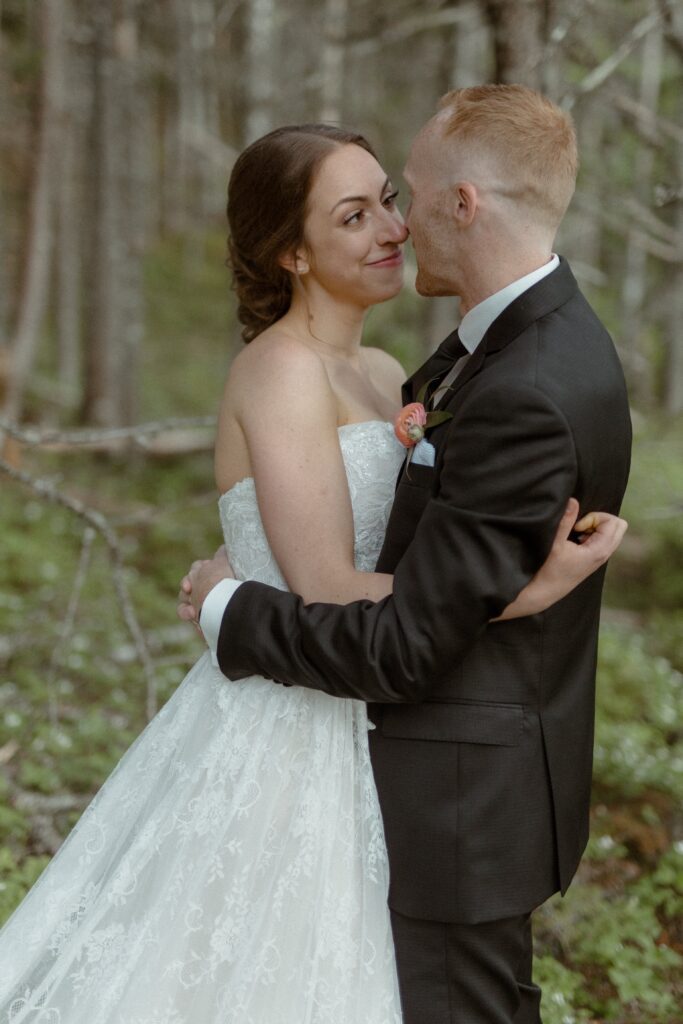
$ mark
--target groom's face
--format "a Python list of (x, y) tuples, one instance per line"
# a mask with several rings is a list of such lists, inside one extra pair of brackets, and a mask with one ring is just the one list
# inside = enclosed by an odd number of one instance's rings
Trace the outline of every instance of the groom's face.
[(416, 257), (418, 270), (415, 287), (419, 293), (426, 296), (451, 295), (456, 294), (453, 272), (457, 264), (457, 240), (451, 216), (452, 195), (450, 170), (446, 161), (448, 153), (438, 122), (432, 121), (419, 134), (412, 145), (403, 175), (408, 186), (410, 199), (405, 218), (406, 225), (409, 230)]

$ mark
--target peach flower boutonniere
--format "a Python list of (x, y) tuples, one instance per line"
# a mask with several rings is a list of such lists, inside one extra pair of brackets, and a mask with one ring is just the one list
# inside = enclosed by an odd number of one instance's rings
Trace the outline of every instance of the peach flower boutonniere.
[(401, 444), (407, 448), (413, 447), (423, 438), (427, 424), (427, 415), (424, 405), (420, 402), (413, 402), (402, 408), (395, 421), (394, 428), (395, 435)]
[(399, 413), (394, 423), (394, 432), (399, 442), (407, 449), (406, 468), (408, 468), (413, 450), (418, 443), (424, 438), (426, 430), (452, 418), (452, 413), (445, 411), (433, 411), (427, 412), (422, 402), (418, 401), (407, 404)]

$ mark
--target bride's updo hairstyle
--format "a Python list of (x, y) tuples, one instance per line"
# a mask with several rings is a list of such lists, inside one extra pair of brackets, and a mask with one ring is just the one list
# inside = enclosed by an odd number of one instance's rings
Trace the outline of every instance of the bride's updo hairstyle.
[(279, 265), (279, 259), (302, 245), (308, 198), (317, 170), (327, 155), (339, 146), (355, 144), (375, 156), (373, 149), (363, 135), (325, 124), (302, 124), (275, 129), (250, 145), (237, 159), (229, 180), (227, 212), (229, 226), (228, 263), (233, 275), (233, 285), (239, 300), (238, 317), (243, 326), (242, 337), (249, 342), (283, 316), (290, 307), (292, 292), (292, 274)]

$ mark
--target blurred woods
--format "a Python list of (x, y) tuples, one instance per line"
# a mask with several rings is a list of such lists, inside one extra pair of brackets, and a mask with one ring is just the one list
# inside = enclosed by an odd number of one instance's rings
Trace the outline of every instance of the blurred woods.
[[(146, 340), (143, 261), (160, 238), (183, 238), (188, 261), (205, 257), (199, 240), (212, 226), (220, 231), (226, 178), (236, 151), (277, 124), (305, 120), (341, 121), (366, 131), (397, 178), (411, 137), (447, 89), (489, 80), (530, 83), (572, 110), (577, 123), (583, 162), (580, 184), (560, 244), (618, 340), (634, 398), (642, 408), (677, 413), (683, 408), (682, 90), (683, 10), (668, 0), (463, 0), (459, 3), (367, 0), (291, 0), (286, 5), (264, 0), (2, 0), (2, 70), (0, 74), (1, 204), (0, 352), (6, 421), (34, 418), (55, 424), (76, 421), (108, 428), (135, 423), (140, 413), (140, 364)], [(412, 363), (439, 338), (454, 316), (448, 303), (421, 303)]]
[[(225, 260), (225, 191), (231, 164), (241, 147), (278, 124), (310, 120), (338, 121), (366, 132), (397, 185), (410, 140), (447, 89), (490, 81), (523, 82), (539, 88), (573, 112), (583, 160), (578, 189), (557, 244), (616, 341), (629, 380), (636, 431), (634, 466), (624, 511), (632, 527), (608, 574), (599, 666), (593, 822), (589, 852), (567, 900), (553, 902), (538, 915), (537, 975), (545, 987), (545, 1024), (681, 1024), (683, 945), (683, 305), (683, 0), (251, 0), (0, 0), (0, 572), (0, 922), (11, 912), (144, 723), (171, 694), (199, 650), (196, 633), (174, 620), (178, 579), (191, 560), (220, 543), (211, 462), (213, 419), (230, 358), (241, 346)], [(393, 352), (410, 372), (453, 326), (458, 303), (417, 297), (409, 265), (403, 294), (368, 317), (366, 339)]]

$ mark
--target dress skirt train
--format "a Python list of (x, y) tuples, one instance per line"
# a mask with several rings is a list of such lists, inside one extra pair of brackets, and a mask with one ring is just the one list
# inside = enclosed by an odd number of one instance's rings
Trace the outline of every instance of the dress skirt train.
[(0, 934), (0, 1022), (26, 1024), (400, 1024), (400, 1012), (386, 895), (388, 883), (385, 845), (368, 752), (365, 705), (294, 687), (286, 688), (257, 677), (236, 684), (225, 680), (205, 654), (120, 762), (47, 869)]

